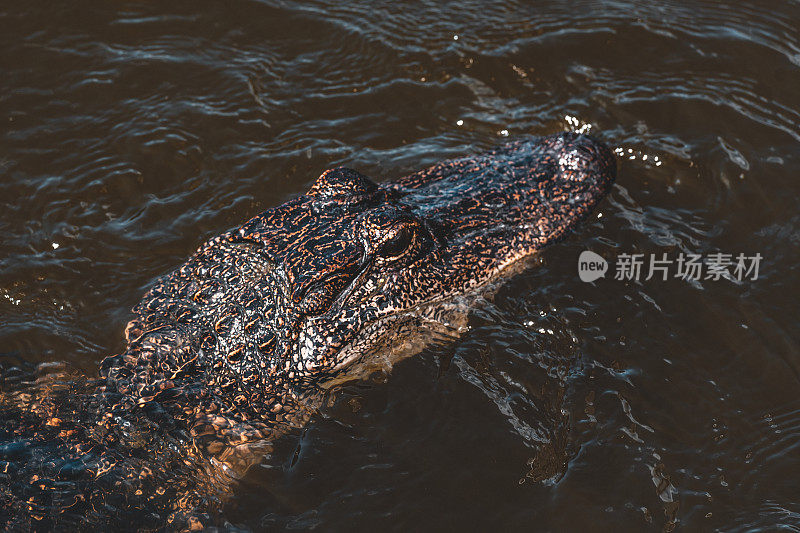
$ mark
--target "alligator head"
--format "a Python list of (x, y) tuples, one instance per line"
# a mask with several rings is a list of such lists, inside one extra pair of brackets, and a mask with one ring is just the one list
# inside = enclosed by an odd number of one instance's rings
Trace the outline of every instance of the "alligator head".
[(202, 382), (241, 407), (263, 404), (264, 412), (280, 413), (287, 401), (310, 383), (332, 379), (382, 342), (394, 325), (403, 324), (447, 301), (485, 285), (512, 264), (561, 238), (590, 212), (611, 188), (616, 169), (615, 159), (606, 147), (589, 137), (571, 132), (536, 139), (516, 141), (479, 155), (448, 161), (390, 183), (378, 184), (351, 169), (339, 168), (323, 172), (307, 193), (262, 213), (240, 226), (207, 242), (177, 271), (161, 279), (134, 310), (136, 317), (127, 328), (128, 350), (104, 364), (104, 371), (122, 393), (148, 398), (174, 390), (183, 375), (202, 376), (185, 379), (178, 389)]

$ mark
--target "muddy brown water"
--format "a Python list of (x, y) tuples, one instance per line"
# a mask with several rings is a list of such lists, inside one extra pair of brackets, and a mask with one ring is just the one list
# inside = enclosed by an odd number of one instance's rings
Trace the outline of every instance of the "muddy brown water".
[[(596, 216), (475, 310), (464, 338), (434, 346), (396, 366), (389, 375), (342, 387), (306, 428), (283, 439), (273, 454), (252, 470), (224, 508), (229, 524), (253, 530), (323, 530), (744, 531), (800, 528), (800, 331), (798, 323), (798, 246), (800, 242), (800, 5), (796, 2), (513, 2), (448, 4), (436, 2), (76, 2), (2, 2), (0, 8), (0, 350), (5, 365), (62, 362), (94, 376), (103, 356), (121, 351), (128, 312), (155, 279), (179, 265), (203, 240), (301, 192), (327, 167), (347, 164), (380, 181), (517, 136), (587, 128), (619, 153), (619, 182)], [(702, 254), (762, 254), (758, 280), (615, 280), (615, 262), (621, 254)], [(578, 255), (588, 248), (612, 262), (605, 278), (586, 284), (577, 277)]]

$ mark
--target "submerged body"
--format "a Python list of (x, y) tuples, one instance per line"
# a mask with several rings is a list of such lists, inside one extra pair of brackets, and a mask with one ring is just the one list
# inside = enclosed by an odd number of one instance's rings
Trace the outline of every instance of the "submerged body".
[(211, 519), (202, 513), (214, 509), (231, 482), (262, 456), (277, 436), (309, 419), (325, 387), (358, 371), (382, 352), (426, 328), (459, 329), (451, 311), (454, 300), (479, 290), (513, 264), (562, 237), (590, 213), (614, 183), (616, 163), (608, 148), (587, 136), (567, 133), (514, 142), (480, 155), (446, 162), (381, 186), (344, 167), (323, 172), (308, 193), (258, 215), (246, 223), (206, 242), (184, 265), (156, 282), (137, 307), (126, 331), (127, 349), (103, 361), (99, 379), (91, 381), (52, 376), (21, 390), (3, 391), (0, 417), (0, 455), (6, 470), (0, 474), (0, 523), (10, 526), (79, 527), (82, 523), (131, 525), (130, 519), (145, 527), (192, 527)]

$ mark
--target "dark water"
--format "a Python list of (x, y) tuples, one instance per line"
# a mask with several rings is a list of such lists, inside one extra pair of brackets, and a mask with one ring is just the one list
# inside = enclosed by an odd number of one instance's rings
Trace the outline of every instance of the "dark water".
[[(440, 160), (491, 146), (508, 136), (587, 128), (619, 152), (619, 183), (596, 217), (567, 241), (542, 253), (539, 265), (509, 281), (494, 299), (475, 310), (468, 335), (398, 364), (387, 377), (338, 390), (305, 430), (281, 440), (275, 453), (245, 479), (224, 509), (229, 523), (255, 530), (705, 530), (800, 529), (800, 341), (797, 252), (800, 241), (800, 3), (641, 2), (438, 3), (142, 2), (3, 2), (0, 8), (0, 233), (0, 349), (4, 359), (34, 363), (60, 361), (94, 375), (103, 356), (121, 351), (128, 311), (155, 279), (180, 264), (203, 240), (303, 191), (322, 170), (343, 163), (383, 181)], [(763, 257), (758, 280), (614, 281), (612, 272), (592, 285), (578, 280), (577, 257), (588, 248), (613, 261), (619, 254), (760, 253)]]

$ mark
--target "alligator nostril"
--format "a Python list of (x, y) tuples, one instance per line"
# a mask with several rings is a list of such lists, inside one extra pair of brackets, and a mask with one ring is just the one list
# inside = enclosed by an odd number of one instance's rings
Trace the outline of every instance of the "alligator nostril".
[(582, 160), (577, 150), (569, 149), (561, 152), (558, 159), (558, 163), (563, 177), (571, 181), (574, 181), (581, 178), (580, 171)]
[(562, 148), (558, 156), (558, 162), (561, 172), (561, 178), (571, 182), (582, 182), (588, 180), (597, 180), (607, 175), (613, 163), (613, 155), (605, 148), (592, 138), (584, 135), (576, 135)]

